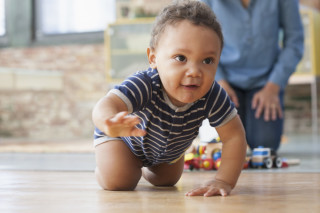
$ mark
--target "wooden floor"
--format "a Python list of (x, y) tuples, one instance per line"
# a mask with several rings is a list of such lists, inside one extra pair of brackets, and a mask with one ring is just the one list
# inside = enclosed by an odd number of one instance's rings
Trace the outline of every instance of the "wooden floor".
[(41, 212), (50, 213), (72, 212), (76, 213), (89, 212), (93, 213), (98, 212), (108, 213), (127, 212), (150, 212), (154, 213), (161, 212), (169, 213), (190, 212), (194, 213), (221, 212), (234, 212), (238, 213), (245, 212), (274, 213), (279, 212), (298, 213), (320, 213), (320, 173), (264, 173), (243, 172), (237, 186), (229, 197), (184, 197), (185, 193), (202, 182), (213, 177), (214, 172), (185, 172), (176, 187), (162, 188), (153, 187), (142, 179), (134, 192), (117, 192), (103, 191), (97, 186), (93, 173), (89, 172), (49, 172), (41, 171), (37, 172), (27, 171), (0, 171), (0, 213), (6, 213), (17, 212), (22, 213), (26, 212), (35, 213)]

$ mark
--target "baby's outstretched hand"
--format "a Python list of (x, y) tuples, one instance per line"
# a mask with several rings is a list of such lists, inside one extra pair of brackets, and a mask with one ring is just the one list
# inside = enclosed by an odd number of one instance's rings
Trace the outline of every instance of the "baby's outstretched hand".
[(144, 136), (146, 133), (146, 131), (138, 128), (135, 126), (140, 123), (140, 121), (138, 117), (128, 115), (128, 112), (121, 112), (119, 113), (118, 113), (114, 116), (110, 118), (105, 121), (106, 126), (104, 130), (104, 131), (108, 136), (113, 137), (138, 136)]
[(232, 189), (232, 187), (228, 184), (224, 182), (218, 180), (214, 180), (205, 184), (205, 185), (192, 190), (192, 191), (186, 193), (186, 196), (203, 196), (207, 197), (217, 195), (225, 196), (229, 195)]

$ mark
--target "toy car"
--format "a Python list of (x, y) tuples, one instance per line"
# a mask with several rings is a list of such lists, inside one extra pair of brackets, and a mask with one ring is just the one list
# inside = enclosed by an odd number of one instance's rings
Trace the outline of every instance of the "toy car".
[(260, 147), (253, 149), (252, 156), (249, 163), (250, 167), (254, 168), (261, 167), (267, 168), (269, 169), (273, 167), (280, 168), (282, 167), (282, 159), (276, 155), (275, 151), (270, 148), (266, 148), (261, 146)]

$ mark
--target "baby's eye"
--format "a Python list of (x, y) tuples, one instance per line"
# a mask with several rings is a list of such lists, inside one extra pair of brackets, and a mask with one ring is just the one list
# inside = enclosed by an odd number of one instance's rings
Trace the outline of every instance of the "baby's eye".
[(182, 62), (186, 61), (186, 57), (182, 55), (179, 55), (175, 57), (175, 60)]
[(203, 60), (203, 63), (206, 64), (213, 64), (214, 63), (213, 58), (207, 58)]

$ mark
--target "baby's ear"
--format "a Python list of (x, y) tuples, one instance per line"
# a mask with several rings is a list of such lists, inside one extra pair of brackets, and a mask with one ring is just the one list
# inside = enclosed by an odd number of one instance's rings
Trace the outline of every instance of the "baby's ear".
[(157, 68), (156, 63), (156, 57), (155, 52), (152, 48), (148, 47), (150, 48), (147, 48), (147, 54), (149, 63), (151, 68), (155, 69)]

